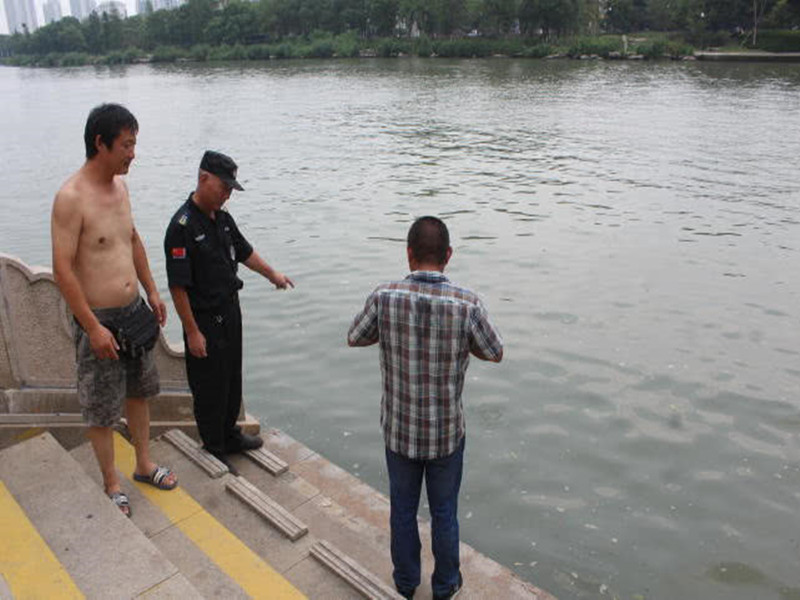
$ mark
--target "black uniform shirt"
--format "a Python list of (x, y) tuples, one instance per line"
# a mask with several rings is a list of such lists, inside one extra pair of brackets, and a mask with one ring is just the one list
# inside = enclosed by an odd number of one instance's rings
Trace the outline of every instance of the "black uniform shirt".
[(169, 286), (180, 286), (186, 289), (193, 310), (208, 310), (222, 307), (232, 300), (237, 291), (243, 287), (243, 282), (237, 277), (238, 263), (246, 261), (253, 252), (253, 248), (239, 231), (232, 216), (227, 211), (217, 211), (213, 220), (204, 214), (194, 202), (191, 195), (174, 215), (167, 229), (164, 245)]

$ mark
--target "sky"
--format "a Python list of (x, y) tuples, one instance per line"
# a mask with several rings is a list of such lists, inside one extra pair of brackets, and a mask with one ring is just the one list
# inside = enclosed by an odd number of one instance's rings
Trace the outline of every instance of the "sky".
[[(0, 0), (0, 34), (9, 34), (5, 10), (5, 0)], [(42, 7), (43, 0), (33, 0), (36, 7), (38, 21), (40, 26), (44, 25), (44, 19)], [(129, 17), (136, 13), (136, 0), (121, 0), (126, 3)], [(62, 12), (62, 17), (71, 15), (69, 0), (60, 0)], [(98, 5), (103, 0), (97, 0)]]

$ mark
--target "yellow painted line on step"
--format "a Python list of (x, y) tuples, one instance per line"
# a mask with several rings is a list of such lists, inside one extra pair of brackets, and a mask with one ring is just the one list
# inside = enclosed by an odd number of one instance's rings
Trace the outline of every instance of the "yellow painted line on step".
[(132, 476), (135, 466), (135, 453), (132, 445), (115, 431), (114, 438), (116, 466), (147, 498), (165, 514), (170, 521), (251, 597), (275, 600), (294, 600), (306, 597), (210, 514), (185, 491), (179, 486), (171, 491), (164, 491), (147, 484), (132, 481)]
[(2, 535), (0, 546), (0, 571), (8, 586), (13, 598), (36, 598), (83, 599), (84, 596), (2, 481), (0, 481), (0, 531)]

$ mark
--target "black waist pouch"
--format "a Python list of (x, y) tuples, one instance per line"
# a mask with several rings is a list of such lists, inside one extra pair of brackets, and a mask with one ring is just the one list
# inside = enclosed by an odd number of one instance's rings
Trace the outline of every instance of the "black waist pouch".
[(120, 347), (120, 353), (130, 358), (139, 358), (154, 347), (159, 334), (159, 324), (155, 315), (142, 299), (131, 312), (115, 319), (113, 323), (101, 323), (112, 332)]

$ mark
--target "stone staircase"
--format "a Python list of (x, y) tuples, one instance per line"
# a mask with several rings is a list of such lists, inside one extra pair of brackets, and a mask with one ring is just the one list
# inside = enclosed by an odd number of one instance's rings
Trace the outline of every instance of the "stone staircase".
[[(391, 580), (387, 498), (278, 430), (264, 432), (265, 450), (231, 458), (240, 476), (230, 474), (225, 466), (200, 450), (195, 441), (176, 429), (151, 442), (152, 459), (175, 469), (181, 485), (168, 493), (131, 480), (134, 461), (133, 448), (121, 434), (115, 434), (116, 464), (133, 509), (132, 519), (125, 518), (102, 493), (100, 473), (88, 443), (67, 451), (47, 432), (0, 451), (0, 531), (4, 532), (0, 553), (0, 598), (240, 598), (349, 600), (358, 598), (397, 599)], [(506, 569), (462, 543), (462, 569), (466, 585), (460, 598), (551, 599), (550, 595), (515, 577)], [(424, 576), (416, 598), (430, 599), (429, 530), (422, 525)]]
[[(10, 521), (3, 524), (3, 542), (0, 546), (0, 569), (11, 597), (26, 598), (146, 598), (199, 597), (196, 589), (146, 536), (114, 507), (77, 461), (66, 452), (50, 434), (43, 434), (0, 452), (0, 491), (4, 492), (1, 499), (0, 519)], [(27, 531), (17, 532), (20, 522), (29, 524)]]

